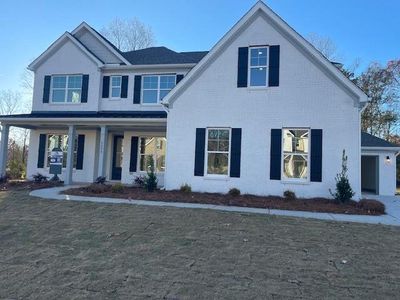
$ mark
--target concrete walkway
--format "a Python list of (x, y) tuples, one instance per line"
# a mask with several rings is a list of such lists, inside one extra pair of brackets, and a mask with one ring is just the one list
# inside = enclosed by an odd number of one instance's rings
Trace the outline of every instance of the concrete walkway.
[[(322, 213), (284, 210), (226, 206), (219, 205), (186, 203), (174, 202), (150, 201), (146, 200), (131, 200), (115, 198), (91, 197), (60, 194), (61, 191), (71, 188), (66, 186), (35, 190), (30, 193), (31, 196), (47, 199), (74, 201), (85, 201), (99, 203), (124, 204), (129, 204), (153, 206), (158, 206), (184, 208), (195, 208), (234, 212), (255, 213), (259, 214), (274, 215), (297, 217), (310, 218), (325, 220), (362, 223), (379, 224), (400, 226), (400, 197), (390, 196), (382, 197), (376, 197), (385, 204), (387, 214), (382, 216), (349, 215), (345, 214)], [(80, 186), (72, 186), (72, 187), (78, 187)]]

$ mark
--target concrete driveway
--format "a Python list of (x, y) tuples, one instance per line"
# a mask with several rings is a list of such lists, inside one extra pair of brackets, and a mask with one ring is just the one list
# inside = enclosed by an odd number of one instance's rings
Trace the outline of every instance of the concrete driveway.
[[(397, 221), (400, 225), (400, 196), (380, 196), (374, 195), (372, 198), (380, 201), (385, 204), (386, 210), (386, 214), (392, 217), (397, 220)], [(370, 195), (367, 196), (371, 197)]]

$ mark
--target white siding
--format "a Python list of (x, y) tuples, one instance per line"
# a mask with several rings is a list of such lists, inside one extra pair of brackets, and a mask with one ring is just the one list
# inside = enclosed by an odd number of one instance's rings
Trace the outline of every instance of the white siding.
[[(183, 183), (189, 183), (194, 191), (226, 192), (233, 187), (239, 188), (243, 193), (280, 195), (287, 189), (295, 191), (298, 196), (308, 197), (321, 196), (330, 196), (329, 192), (335, 185), (335, 174), (340, 171), (342, 150), (346, 149), (348, 157), (349, 176), (352, 187), (357, 193), (356, 197), (360, 197), (360, 150), (359, 113), (354, 104), (354, 100), (313, 62), (269, 24), (263, 17), (257, 17), (204, 71), (179, 97), (173, 105), (168, 116), (167, 129), (168, 148), (167, 159), (166, 189), (176, 189)], [(307, 127), (323, 130), (323, 166), (322, 183), (293, 184), (269, 179), (270, 165), (270, 133), (272, 128)], [(241, 177), (222, 180), (212, 180), (205, 177), (197, 177), (193, 175), (194, 168), (195, 132), (196, 128), (215, 127), (242, 127)], [(280, 45), (280, 86), (262, 89), (236, 88), (237, 75), (238, 47), (263, 44)]]
[[(77, 134), (85, 134), (85, 140), (83, 164), (83, 170), (73, 170), (73, 182), (92, 182), (97, 176), (96, 172), (95, 174), (97, 163), (97, 156), (94, 152), (96, 148), (96, 137), (97, 131), (93, 130), (77, 130)], [(45, 154), (45, 168), (37, 168), (38, 154), (39, 142), (39, 138), (40, 134), (68, 134), (68, 130), (31, 130), (30, 135), (30, 139), (29, 146), (30, 150), (28, 154), (27, 171), (27, 177), (32, 180), (32, 175), (39, 173), (50, 177), (54, 176), (49, 174), (49, 169), (46, 165), (47, 158)], [(63, 180), (65, 172), (63, 169), (63, 173), (59, 177)]]
[(119, 58), (114, 54), (101, 42), (91, 33), (85, 29), (83, 29), (78, 33), (74, 36), (102, 61), (107, 64), (118, 64), (122, 63), (121, 59)]
[[(97, 66), (86, 54), (70, 41), (66, 41), (59, 49), (37, 68), (35, 75), (32, 111), (98, 111), (100, 72)], [(88, 99), (87, 103), (72, 103), (64, 104), (56, 103), (52, 104), (50, 98), (50, 103), (42, 103), (43, 96), (44, 76), (49, 75), (55, 75), (57, 74), (88, 74), (89, 78)]]

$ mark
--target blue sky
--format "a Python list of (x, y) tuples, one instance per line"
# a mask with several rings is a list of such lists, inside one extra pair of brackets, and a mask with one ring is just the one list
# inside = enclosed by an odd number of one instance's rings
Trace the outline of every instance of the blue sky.
[[(0, 2), (0, 55), (2, 59), (0, 71), (0, 89), (20, 89), (20, 75), (25, 67), (65, 31), (71, 31), (84, 20), (96, 29), (100, 29), (117, 16), (123, 18), (137, 17), (143, 22), (151, 26), (154, 32), (158, 45), (163, 45), (177, 51), (208, 50), (215, 44), (256, 1), (252, 0), (157, 0), (147, 1), (139, 0), (113, 1), (59, 0), (46, 1), (42, 0), (28, 1), (13, 0)], [(344, 63), (350, 64), (357, 58), (361, 59), (362, 67), (372, 61), (385, 62), (391, 59), (400, 58), (400, 19), (398, 15), (400, 8), (400, 1), (396, 0), (377, 1), (373, 0), (337, 0), (333, 1), (323, 0), (266, 0), (268, 5), (302, 35), (313, 33), (329, 37), (336, 43)]]

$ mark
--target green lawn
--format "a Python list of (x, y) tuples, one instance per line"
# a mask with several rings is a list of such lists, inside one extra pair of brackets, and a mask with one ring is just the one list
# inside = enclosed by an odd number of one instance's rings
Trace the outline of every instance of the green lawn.
[(27, 196), (26, 192), (0, 192), (0, 298), (45, 299), (67, 298), (122, 299), (144, 298), (169, 299), (185, 299), (316, 298), (398, 299), (400, 294), (400, 228), (387, 226), (341, 223), (293, 218), (200, 210), (122, 205), (114, 205), (40, 200)]

